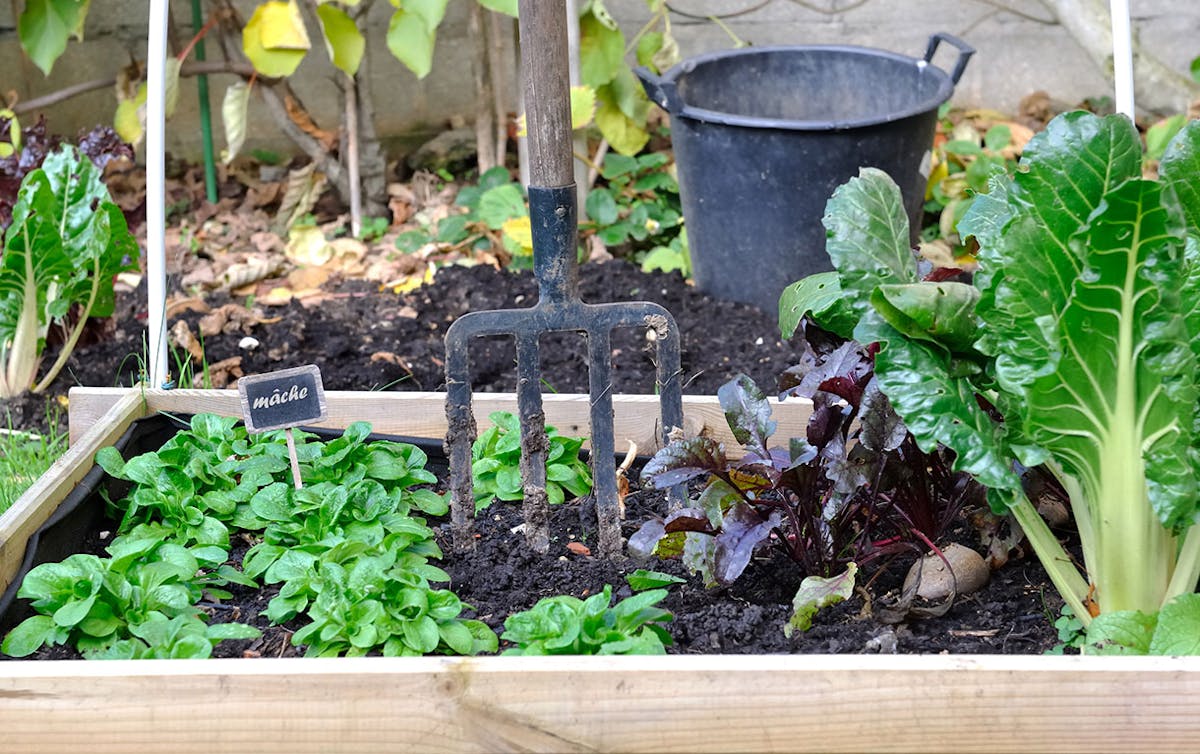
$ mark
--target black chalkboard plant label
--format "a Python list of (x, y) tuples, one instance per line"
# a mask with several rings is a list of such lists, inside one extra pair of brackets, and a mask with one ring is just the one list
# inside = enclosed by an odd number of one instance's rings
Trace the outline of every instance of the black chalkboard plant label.
[(327, 417), (327, 408), (319, 368), (313, 364), (259, 375), (244, 376), (237, 381), (244, 421), (249, 432), (256, 433), (284, 428), (292, 468), (294, 485), (298, 489), (302, 487), (292, 428), (321, 421)]

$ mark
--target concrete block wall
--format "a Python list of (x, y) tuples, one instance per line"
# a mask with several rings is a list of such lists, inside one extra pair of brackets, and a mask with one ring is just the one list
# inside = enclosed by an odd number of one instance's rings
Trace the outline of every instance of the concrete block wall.
[[(978, 49), (953, 99), (957, 104), (1013, 111), (1022, 97), (1041, 88), (1061, 103), (1076, 103), (1086, 97), (1111, 94), (1106, 77), (1061, 26), (1047, 22), (1050, 15), (1039, 0), (670, 0), (675, 31), (684, 57), (733, 46), (729, 35), (716, 24), (690, 17), (722, 14), (724, 23), (736, 36), (755, 44), (856, 44), (921, 57), (930, 34), (943, 30), (961, 36)], [(388, 53), (384, 39), (391, 3), (377, 2), (372, 12), (373, 31), (369, 41), (373, 65), (372, 89), (377, 110), (377, 127), (382, 136), (439, 131), (452, 116), (471, 116), (474, 100), (471, 66), (473, 41), (467, 31), (468, 0), (452, 0), (438, 38), (432, 74), (420, 82)], [(16, 36), (12, 3), (0, 3), (0, 97), (13, 92), (25, 101), (73, 84), (112, 76), (132, 59), (144, 57), (148, 0), (92, 0), (84, 44), (72, 43), (48, 79), (22, 55)], [(1191, 59), (1200, 54), (1200, 3), (1195, 0), (1132, 0), (1135, 27), (1143, 43), (1174, 68), (1185, 72)], [(324, 127), (336, 127), (340, 106), (333, 69), (318, 46), (301, 67), (294, 84), (306, 104)], [(67, 134), (111, 119), (115, 101), (109, 89), (92, 92), (46, 110), (52, 130)], [(195, 80), (183, 80), (178, 112), (168, 126), (168, 149), (190, 158), (200, 153)], [(264, 106), (252, 98), (248, 145), (287, 150), (291, 144), (276, 131)], [(649, 17), (644, 0), (607, 0), (606, 5), (631, 37)], [(170, 0), (181, 43), (190, 37), (190, 0)], [(233, 77), (219, 74), (210, 81), (213, 112), (219, 113), (222, 93)], [(252, 0), (236, 0), (238, 9), (248, 18), (257, 3)], [(949, 49), (935, 60), (947, 66), (954, 58)], [(210, 60), (221, 57), (210, 44)], [(221, 143), (220, 122), (214, 126)]]

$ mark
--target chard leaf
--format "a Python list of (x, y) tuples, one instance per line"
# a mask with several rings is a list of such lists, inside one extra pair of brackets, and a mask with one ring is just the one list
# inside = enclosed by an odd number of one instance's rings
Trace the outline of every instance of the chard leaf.
[(834, 605), (844, 601), (852, 595), (856, 580), (857, 564), (851, 561), (843, 573), (827, 578), (813, 576), (805, 577), (793, 599), (793, 614), (783, 629), (785, 636), (790, 638), (796, 630), (806, 631), (812, 626), (812, 618), (820, 608)]
[[(1179, 306), (1177, 281), (1181, 276), (1180, 222), (1161, 204), (1161, 185), (1135, 179), (1108, 193), (1076, 246), (1087, 250), (1084, 274), (1077, 281), (1053, 336), (1063, 351), (1053, 371), (1030, 385), (1025, 416), (1032, 438), (1054, 455), (1066, 472), (1079, 480), (1091, 504), (1098, 505), (1110, 486), (1141, 476), (1136, 459), (1143, 458), (1150, 501), (1163, 524), (1174, 528), (1190, 522), (1197, 509), (1196, 485), (1187, 456), (1191, 433), (1195, 362), (1187, 343)], [(1135, 547), (1130, 557), (1150, 557)]]
[(716, 587), (719, 583), (715, 577), (713, 570), (713, 564), (716, 546), (715, 537), (695, 532), (686, 532), (684, 536), (684, 541), (680, 558), (684, 565), (693, 573), (700, 575), (707, 589)]
[(915, 283), (918, 279), (915, 259), (910, 246), (909, 223), (899, 188), (885, 172), (874, 168), (862, 168), (859, 175), (838, 188), (827, 203), (823, 220), (828, 236), (826, 250), (839, 274), (843, 297), (855, 320), (870, 310), (870, 296), (878, 285), (888, 283)]
[(781, 295), (779, 305), (779, 323), (782, 337), (791, 339), (805, 315), (809, 315), (819, 326), (844, 338), (850, 339), (857, 318), (842, 290), (838, 272), (831, 271), (810, 275), (786, 287)]
[(774, 432), (776, 424), (771, 418), (771, 408), (765, 396), (750, 378), (744, 374), (739, 374), (732, 380), (722, 385), (718, 390), (718, 399), (724, 411), (727, 422), (738, 442), (760, 458), (769, 458), (767, 441)]
[(840, 397), (852, 406), (857, 407), (862, 397), (862, 392), (874, 369), (873, 357), (857, 342), (847, 340), (818, 364), (803, 363), (788, 370), (781, 380), (781, 387), (786, 389), (786, 395), (795, 395), (816, 400), (818, 391), (823, 391)]
[(1187, 222), (1189, 235), (1200, 236), (1200, 121), (1193, 120), (1172, 140), (1159, 165), (1160, 179), (1173, 195)]
[[(1058, 345), (1050, 331), (1067, 304), (1075, 280), (1084, 269), (1081, 249), (1070, 241), (1112, 187), (1141, 174), (1141, 142), (1131, 122), (1123, 116), (1100, 118), (1078, 111), (1057, 118), (1027, 144), (1022, 162), (1024, 172), (1017, 172), (1008, 194), (1008, 218), (994, 202), (975, 202), (962, 222), (980, 241), (980, 270), (976, 283), (982, 292), (977, 311), (985, 329), (978, 348), (996, 357), (996, 376), (1003, 388), (1015, 392), (1053, 370), (1059, 356)], [(1003, 226), (1003, 233), (993, 236), (984, 227)]]
[(658, 543), (666, 534), (663, 522), (653, 519), (647, 521), (628, 539), (627, 546), (631, 557), (641, 561), (648, 560), (653, 554)]
[(714, 478), (712, 482), (706, 486), (696, 501), (697, 507), (703, 510), (712, 529), (719, 529), (723, 523), (724, 512), (741, 499), (740, 493), (727, 482), (719, 478)]
[(856, 327), (855, 337), (862, 342), (878, 342), (881, 348), (876, 356), (876, 377), (879, 387), (902, 418), (922, 451), (932, 454), (940, 443), (955, 452), (954, 469), (970, 473), (984, 485), (999, 490), (1018, 490), (1021, 482), (1012, 465), (1014, 459), (1006, 437), (1006, 425), (996, 424), (976, 399), (977, 388), (967, 377), (956, 374), (949, 354), (936, 344), (910, 340), (872, 313)]
[(709, 532), (710, 528), (709, 520), (702, 508), (685, 507), (671, 513), (664, 521), (664, 534), (687, 531)]
[(1200, 655), (1200, 593), (1190, 593), (1178, 597), (1163, 606), (1158, 615), (1157, 627), (1149, 646), (1149, 654), (1157, 655), (1190, 656)]
[(979, 298), (979, 291), (971, 285), (955, 282), (919, 282), (906, 284), (883, 284), (877, 287), (871, 297), (871, 304), (890, 325), (910, 338), (931, 341), (943, 345), (953, 352), (969, 351), (977, 334), (977, 320), (973, 310)]

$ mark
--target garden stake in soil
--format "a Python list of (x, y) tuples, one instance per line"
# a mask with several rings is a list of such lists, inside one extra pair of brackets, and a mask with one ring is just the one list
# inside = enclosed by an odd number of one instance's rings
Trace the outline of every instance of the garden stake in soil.
[(548, 552), (548, 503), (545, 474), (547, 444), (540, 386), (539, 337), (546, 332), (576, 331), (587, 334), (589, 364), (591, 456), (601, 555), (616, 556), (621, 547), (612, 414), (610, 333), (616, 327), (647, 327), (654, 335), (657, 348), (657, 379), (663, 436), (682, 424), (679, 331), (672, 315), (662, 306), (648, 302), (586, 304), (579, 298), (578, 287), (576, 186), (573, 181), (565, 0), (521, 0), (519, 10), (530, 168), (529, 200), (534, 252), (534, 270), (540, 293), (535, 305), (525, 309), (472, 312), (457, 319), (446, 333), (447, 416), (448, 422), (447, 447), (451, 472), (451, 503), (455, 550), (462, 551), (473, 548), (473, 518), (472, 445), (477, 432), (472, 410), (468, 346), (474, 336), (511, 335), (516, 339), (518, 412), (521, 426), (521, 466), (527, 541), (536, 552)]

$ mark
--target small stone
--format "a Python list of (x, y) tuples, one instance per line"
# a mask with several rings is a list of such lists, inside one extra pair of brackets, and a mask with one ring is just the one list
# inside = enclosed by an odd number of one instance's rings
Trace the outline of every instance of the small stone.
[(260, 345), (260, 341), (252, 336), (246, 336), (241, 339), (238, 345), (241, 350), (254, 350)]
[(426, 170), (433, 172), (444, 169), (451, 169), (471, 159), (476, 153), (475, 133), (473, 128), (459, 128), (445, 131), (419, 147), (406, 161), (409, 167), (415, 170)]
[(927, 600), (943, 600), (955, 593), (960, 596), (977, 591), (987, 584), (990, 577), (990, 570), (981, 556), (970, 548), (954, 543), (942, 548), (945, 561), (935, 553), (928, 553), (911, 567), (905, 579), (903, 588), (907, 593), (919, 575), (920, 583), (917, 589), (917, 596)]

